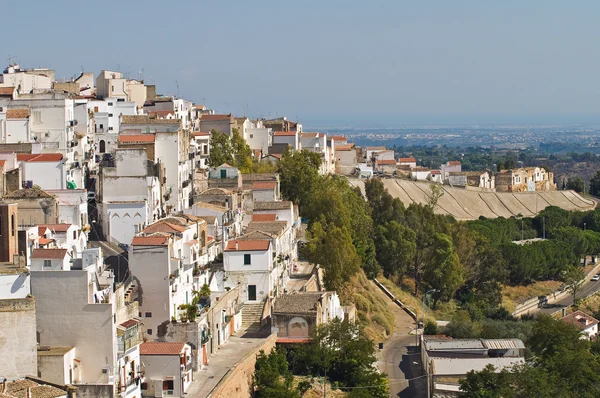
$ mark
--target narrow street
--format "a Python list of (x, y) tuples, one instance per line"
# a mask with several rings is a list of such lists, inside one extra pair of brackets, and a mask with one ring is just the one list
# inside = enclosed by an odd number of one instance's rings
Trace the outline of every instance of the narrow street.
[(395, 328), (394, 332), (384, 343), (383, 349), (378, 352), (378, 369), (388, 375), (390, 386), (390, 397), (417, 398), (426, 397), (426, 378), (421, 378), (414, 380), (406, 381), (421, 376), (421, 371), (420, 356), (417, 349), (414, 332), (416, 325), (413, 319), (378, 288), (373, 281), (369, 281), (375, 288), (378, 294), (388, 305), (395, 317)]

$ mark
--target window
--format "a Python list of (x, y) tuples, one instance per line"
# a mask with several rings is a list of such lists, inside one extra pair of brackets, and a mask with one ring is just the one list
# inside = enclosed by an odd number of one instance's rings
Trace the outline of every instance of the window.
[(43, 265), (43, 267), (51, 267), (52, 265), (52, 261), (50, 260), (44, 260)]
[(73, 239), (76, 240), (77, 238), (77, 230), (74, 230), (73, 233)]
[(163, 383), (163, 391), (173, 390), (174, 388), (174, 381), (172, 380), (164, 380)]
[(244, 254), (244, 265), (250, 265), (251, 263), (251, 255), (249, 254)]
[(11, 214), (11, 234), (14, 238), (15, 234), (16, 228), (15, 218), (14, 214)]
[(111, 126), (107, 128), (109, 129), (107, 130), (112, 131), (113, 129), (113, 127)]
[(114, 114), (110, 113), (109, 112), (108, 117), (113, 117), (113, 115)]
[(34, 111), (32, 112), (33, 118), (34, 123), (39, 124), (41, 123), (41, 111)]
[(122, 98), (118, 98), (117, 101), (118, 102), (123, 102), (126, 100)]
[(99, 112), (99, 108), (97, 107), (98, 106), (94, 107), (94, 112), (97, 113)]
[(103, 129), (103, 124), (98, 125), (100, 126), (100, 129)]
[[(113, 106), (113, 104), (114, 103), (110, 102), (109, 101), (108, 106)], [(114, 91), (114, 87), (113, 85), (113, 89)]]
[(253, 134), (251, 134), (250, 133), (249, 138), (253, 138)]
[(152, 335), (152, 329), (147, 329), (147, 333), (148, 335)]
[(145, 317), (148, 318), (152, 317), (152, 313), (150, 312), (145, 312)]

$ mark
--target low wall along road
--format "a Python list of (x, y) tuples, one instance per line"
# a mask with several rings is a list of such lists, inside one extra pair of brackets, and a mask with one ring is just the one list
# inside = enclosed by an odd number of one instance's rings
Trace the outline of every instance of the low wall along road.
[[(503, 217), (507, 218), (521, 214), (526, 217), (530, 217), (541, 211), (548, 206), (556, 206), (569, 211), (582, 211), (593, 210), (596, 204), (593, 200), (585, 199), (573, 191), (526, 192), (522, 193), (496, 192), (489, 192), (469, 190), (447, 186), (443, 186), (444, 194), (439, 200), (435, 210), (439, 214), (448, 214), (459, 220), (474, 220), (482, 216), (488, 218)], [(400, 199), (405, 206), (415, 203), (426, 204), (430, 183), (426, 182), (417, 182), (404, 179), (397, 179), (387, 178), (382, 180), (389, 193), (394, 197)], [(364, 195), (364, 182), (356, 179), (349, 179), (351, 184), (360, 188)]]

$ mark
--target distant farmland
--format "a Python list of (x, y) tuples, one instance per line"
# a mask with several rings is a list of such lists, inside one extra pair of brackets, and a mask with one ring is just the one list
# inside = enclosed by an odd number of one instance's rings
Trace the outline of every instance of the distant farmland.
[[(593, 200), (585, 199), (575, 192), (570, 190), (562, 191), (514, 193), (502, 192), (484, 192), (444, 186), (444, 194), (439, 200), (435, 210), (438, 214), (450, 214), (458, 220), (470, 220), (477, 219), (481, 216), (488, 218), (502, 217), (507, 218), (521, 214), (526, 217), (534, 216), (548, 206), (555, 206), (568, 210), (584, 211), (594, 209), (596, 204)], [(407, 206), (413, 203), (427, 203), (427, 195), (430, 183), (424, 182), (415, 182), (403, 179), (382, 179), (384, 185), (392, 196), (398, 198)], [(364, 182), (356, 179), (350, 179), (351, 184), (360, 188), (364, 193)]]

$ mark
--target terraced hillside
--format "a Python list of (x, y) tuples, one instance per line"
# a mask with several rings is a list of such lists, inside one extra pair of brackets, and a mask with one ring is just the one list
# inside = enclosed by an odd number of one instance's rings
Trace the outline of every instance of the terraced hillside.
[[(507, 218), (521, 214), (526, 217), (534, 216), (538, 212), (549, 206), (557, 206), (567, 210), (574, 210), (583, 211), (593, 209), (597, 203), (582, 197), (574, 191), (559, 191), (527, 193), (483, 192), (444, 186), (444, 195), (440, 198), (436, 207), (436, 212), (442, 214), (450, 214), (458, 220), (470, 220), (477, 219), (481, 216), (488, 218), (503, 217)], [(407, 206), (411, 203), (426, 203), (430, 183), (424, 182), (415, 182), (403, 179), (383, 179), (383, 183), (392, 196), (397, 197)], [(351, 184), (359, 187), (364, 193), (364, 181), (350, 179)]]

